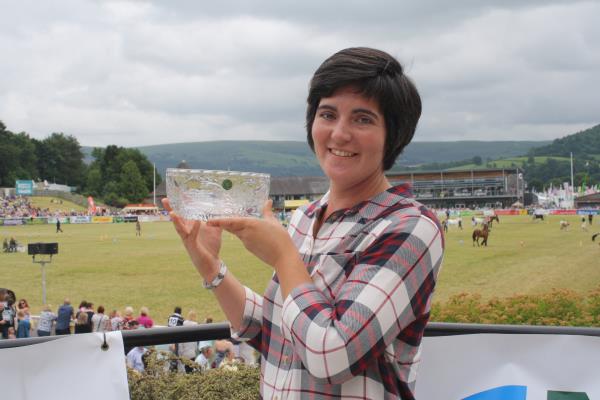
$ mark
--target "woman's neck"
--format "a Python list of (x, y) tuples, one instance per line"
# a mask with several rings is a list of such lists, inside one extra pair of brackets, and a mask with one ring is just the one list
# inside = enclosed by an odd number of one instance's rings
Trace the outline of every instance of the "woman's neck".
[(378, 174), (354, 185), (346, 186), (336, 185), (335, 182), (331, 182), (327, 209), (322, 220), (326, 220), (328, 216), (338, 210), (350, 208), (361, 202), (369, 199), (391, 187), (391, 185), (384, 174)]

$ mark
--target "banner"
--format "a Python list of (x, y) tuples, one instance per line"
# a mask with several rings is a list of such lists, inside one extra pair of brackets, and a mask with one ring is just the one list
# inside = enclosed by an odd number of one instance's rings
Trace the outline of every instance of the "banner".
[(25, 219), (24, 222), (27, 225), (36, 225), (47, 224), (48, 222), (48, 218), (46, 217), (30, 217), (32, 218)]
[(137, 222), (138, 220), (138, 216), (126, 216), (122, 217), (124, 222)]
[(90, 223), (91, 219), (89, 216), (72, 216), (70, 217), (69, 217), (71, 225), (72, 224), (77, 224)]
[(98, 333), (71, 335), (44, 343), (20, 347), (1, 349), (2, 359), (0, 366), (0, 384), (3, 399), (36, 400), (66, 400), (70, 399), (101, 400), (129, 400), (129, 394), (125, 363), (123, 342), (121, 332), (108, 332), (105, 337), (108, 347), (102, 348), (104, 336)]
[(69, 224), (70, 222), (70, 217), (48, 217), (47, 219), (47, 223), (50, 224), (56, 224), (57, 220), (60, 220), (61, 224)]
[(578, 215), (591, 215), (589, 214), (596, 215), (600, 215), (600, 210), (596, 209), (578, 209), (577, 212)]
[(34, 181), (30, 180), (17, 180), (15, 190), (16, 188), (16, 195), (32, 195), (33, 193), (34, 185)]
[(4, 221), (3, 225), (8, 226), (12, 226), (23, 225), (23, 219), (21, 218), (5, 218)]
[(600, 374), (597, 363), (600, 356), (600, 338), (570, 335), (499, 334), (473, 334), (441, 337), (424, 337), (423, 342), (421, 364), (417, 373), (416, 399), (467, 400), (592, 400), (600, 399)]
[(553, 209), (555, 210), (550, 210), (550, 215), (575, 215), (577, 214), (577, 210), (573, 209)]
[(113, 221), (113, 217), (111, 216), (94, 216), (91, 218), (91, 222), (94, 223), (112, 223)]

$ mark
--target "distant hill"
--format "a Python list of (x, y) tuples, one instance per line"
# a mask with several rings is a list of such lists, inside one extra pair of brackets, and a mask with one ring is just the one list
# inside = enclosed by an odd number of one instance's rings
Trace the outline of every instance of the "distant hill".
[[(146, 155), (150, 161), (155, 163), (162, 176), (167, 167), (175, 167), (184, 159), (192, 168), (205, 169), (217, 169), (265, 172), (277, 176), (316, 176), (322, 174), (314, 155), (305, 142), (295, 141), (213, 141), (206, 142), (180, 143), (138, 147), (140, 151)], [(550, 141), (457, 141), (453, 142), (412, 142), (400, 157), (397, 164), (398, 167), (434, 163), (442, 163), (469, 159), (478, 156), (485, 160), (526, 155), (532, 148), (548, 145)], [(92, 148), (85, 147), (86, 160), (91, 161), (89, 157)]]
[(534, 156), (557, 156), (568, 157), (572, 151), (574, 156), (592, 156), (600, 154), (600, 124), (593, 127), (555, 140), (551, 144), (531, 149), (529, 153)]

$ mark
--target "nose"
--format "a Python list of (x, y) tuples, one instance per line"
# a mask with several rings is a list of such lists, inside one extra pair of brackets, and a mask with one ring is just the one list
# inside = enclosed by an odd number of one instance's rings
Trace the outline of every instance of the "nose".
[(336, 122), (332, 128), (331, 137), (334, 141), (339, 142), (348, 142), (352, 139), (351, 128), (344, 120), (340, 118)]

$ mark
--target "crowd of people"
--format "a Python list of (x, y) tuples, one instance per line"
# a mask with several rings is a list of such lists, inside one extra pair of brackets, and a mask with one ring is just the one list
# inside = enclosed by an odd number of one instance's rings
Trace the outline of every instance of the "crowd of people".
[[(86, 215), (87, 213), (78, 212), (74, 210), (68, 211), (51, 211), (50, 208), (45, 208), (37, 207), (31, 204), (29, 197), (23, 196), (11, 196), (4, 198), (0, 197), (0, 218), (28, 218), (45, 217), (68, 216)], [(57, 199), (57, 201), (62, 203), (62, 200)]]
[[(83, 300), (76, 310), (71, 304), (68, 298), (54, 312), (50, 305), (44, 305), (38, 317), (32, 317), (27, 299), (20, 299), (15, 305), (0, 301), (0, 330), (2, 339), (19, 339), (34, 336), (68, 335), (95, 332), (104, 332), (152, 328), (155, 324), (147, 307), (141, 307), (137, 316), (132, 306), (125, 307), (122, 314), (119, 310), (114, 309), (108, 313), (103, 305), (94, 306), (92, 302)], [(238, 364), (256, 365), (256, 357), (251, 347), (231, 339), (224, 340), (191, 342), (170, 345), (168, 350), (178, 357), (170, 366), (170, 370), (190, 373), (198, 370), (202, 371), (214, 368), (224, 368)], [(194, 310), (189, 310), (185, 319), (180, 307), (176, 307), (166, 322), (169, 327), (198, 325), (198, 313)], [(149, 349), (144, 347), (136, 347), (127, 354), (127, 366), (140, 372), (145, 370), (145, 356)], [(207, 317), (203, 323), (212, 323), (212, 317)]]

